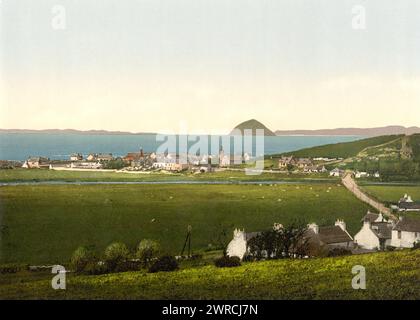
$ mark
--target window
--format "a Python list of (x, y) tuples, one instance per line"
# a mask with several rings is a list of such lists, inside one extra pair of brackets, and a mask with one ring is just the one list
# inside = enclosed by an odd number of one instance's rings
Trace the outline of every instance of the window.
[(401, 231), (398, 231), (398, 239), (401, 239)]

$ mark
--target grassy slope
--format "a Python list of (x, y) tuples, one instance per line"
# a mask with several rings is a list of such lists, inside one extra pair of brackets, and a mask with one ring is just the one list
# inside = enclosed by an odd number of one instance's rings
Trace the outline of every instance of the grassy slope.
[(346, 158), (350, 157), (355, 156), (360, 152), (366, 148), (383, 144), (391, 141), (396, 139), (402, 136), (394, 135), (384, 136), (369, 138), (351, 142), (332, 144), (304, 149), (288, 153), (297, 157), (319, 157), (342, 158)]
[[(19, 299), (104, 299), (108, 298), (115, 299), (420, 299), (420, 284), (418, 280), (420, 276), (420, 250), (411, 251), (378, 253), (343, 257), (306, 260), (287, 260), (247, 263), (240, 267), (220, 269), (212, 266), (188, 269), (167, 273), (148, 274), (141, 272), (134, 272), (96, 276), (68, 276), (66, 290), (51, 290), (51, 275), (46, 275), (45, 279), (39, 280), (36, 276), (26, 277), (0, 276), (0, 298)], [(351, 271), (356, 264), (366, 267), (367, 290), (354, 290), (351, 285), (353, 275)]]
[(159, 240), (164, 248), (174, 253), (179, 253), (185, 238), (187, 225), (191, 224), (193, 228), (192, 244), (195, 249), (207, 248), (210, 243), (214, 244), (224, 225), (229, 231), (228, 240), (234, 227), (244, 227), (248, 231), (255, 231), (267, 229), (275, 222), (286, 223), (296, 217), (301, 217), (307, 221), (314, 221), (321, 224), (332, 223), (338, 218), (344, 219), (353, 235), (360, 227), (360, 220), (369, 207), (359, 201), (343, 187), (336, 184), (306, 184), (304, 185), (262, 185), (119, 185), (83, 186), (74, 185), (58, 186), (18, 186), (0, 187), (0, 194), (4, 227), (2, 241), (2, 261), (15, 261), (31, 263), (61, 263), (68, 260), (76, 246), (94, 244), (102, 252), (105, 246), (116, 240), (123, 241), (133, 248), (142, 238), (150, 238)]

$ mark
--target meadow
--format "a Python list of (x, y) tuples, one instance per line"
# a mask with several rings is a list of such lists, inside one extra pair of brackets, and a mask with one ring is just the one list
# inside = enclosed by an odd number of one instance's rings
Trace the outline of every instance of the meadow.
[(362, 188), (377, 199), (383, 202), (388, 203), (392, 203), (396, 204), (405, 194), (412, 195), (413, 200), (420, 201), (420, 184), (414, 185), (371, 185), (367, 184), (362, 186)]
[(258, 175), (247, 175), (242, 171), (233, 171), (229, 170), (209, 173), (161, 173), (157, 172), (143, 173), (129, 173), (109, 171), (63, 171), (43, 169), (4, 169), (0, 171), (0, 183), (21, 182), (56, 181), (68, 181), (105, 182), (120, 181), (124, 182), (143, 181), (215, 181), (271, 181), (284, 180), (311, 179), (325, 181), (338, 181), (337, 179), (331, 178), (326, 174), (292, 174), (277, 172), (265, 172)]
[[(292, 260), (276, 260), (246, 263), (236, 268), (217, 268), (213, 266), (193, 267), (171, 272), (147, 273), (143, 271), (111, 274), (96, 276), (83, 276), (67, 275), (66, 290), (52, 290), (51, 285), (51, 274), (41, 274), (28, 272), (24, 274), (0, 275), (0, 299), (360, 299), (395, 300), (420, 299), (420, 268), (420, 250), (405, 250), (396, 252), (387, 252), (331, 258)], [(356, 290), (352, 288), (352, 268), (357, 265), (364, 266), (366, 271), (366, 290)]]
[(274, 222), (286, 223), (299, 217), (306, 222), (316, 222), (322, 225), (334, 223), (337, 218), (344, 219), (352, 235), (360, 229), (360, 220), (369, 208), (359, 201), (341, 185), (336, 183), (301, 183), (303, 184), (274, 185), (171, 185), (167, 184), (151, 185), (40, 185), (0, 186), (1, 250), (0, 262), (20, 262), (34, 264), (62, 264), (68, 261), (73, 251), (80, 245), (94, 245), (100, 253), (105, 247), (115, 241), (123, 241), (132, 249), (144, 238), (158, 240), (166, 251), (173, 254), (180, 254), (185, 237), (188, 225), (192, 225), (192, 246), (195, 251), (219, 248), (231, 239), (234, 227), (243, 228), (247, 231), (260, 231), (270, 228)]

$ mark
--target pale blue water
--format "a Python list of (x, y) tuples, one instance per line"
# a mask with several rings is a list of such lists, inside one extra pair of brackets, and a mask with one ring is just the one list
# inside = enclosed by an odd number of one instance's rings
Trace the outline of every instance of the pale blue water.
[[(111, 153), (115, 156), (123, 156), (128, 152), (138, 152), (142, 147), (145, 152), (154, 152), (161, 143), (156, 141), (156, 135), (94, 135), (72, 134), (18, 133), (19, 134), (5, 133), (0, 133), (0, 159), (5, 160), (24, 160), (31, 156), (43, 156), (52, 159), (68, 159), (69, 155), (73, 153), (81, 153), (86, 156), (90, 153)], [(272, 154), (292, 151), (304, 148), (332, 143), (347, 142), (364, 138), (360, 136), (280, 136), (278, 137), (265, 137), (265, 154)]]

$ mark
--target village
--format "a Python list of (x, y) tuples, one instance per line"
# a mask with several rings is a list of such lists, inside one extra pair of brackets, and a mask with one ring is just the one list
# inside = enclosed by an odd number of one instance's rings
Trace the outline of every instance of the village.
[[(35, 157), (31, 156), (21, 164), (14, 162), (14, 167), (21, 167), (27, 169), (73, 170), (116, 170), (126, 172), (149, 172), (153, 171), (168, 172), (182, 172), (186, 171), (198, 173), (203, 173), (229, 169), (241, 169), (244, 165), (255, 159), (246, 153), (242, 155), (231, 154), (227, 154), (221, 149), (217, 155), (197, 155), (187, 154), (183, 155), (171, 153), (158, 154), (154, 152), (150, 153), (145, 153), (141, 147), (139, 152), (130, 152), (123, 156), (115, 156), (111, 153), (91, 153), (85, 156), (80, 153), (71, 154), (68, 160), (52, 160), (46, 157), (39, 156)], [(293, 156), (282, 156), (273, 160), (277, 165), (263, 171), (268, 172), (273, 172), (293, 174), (324, 174), (333, 177), (344, 177), (345, 170), (335, 167), (329, 170), (327, 167), (343, 159), (315, 158), (296, 158)], [(353, 176), (357, 179), (369, 178), (380, 179), (379, 172), (368, 173), (356, 171)]]

